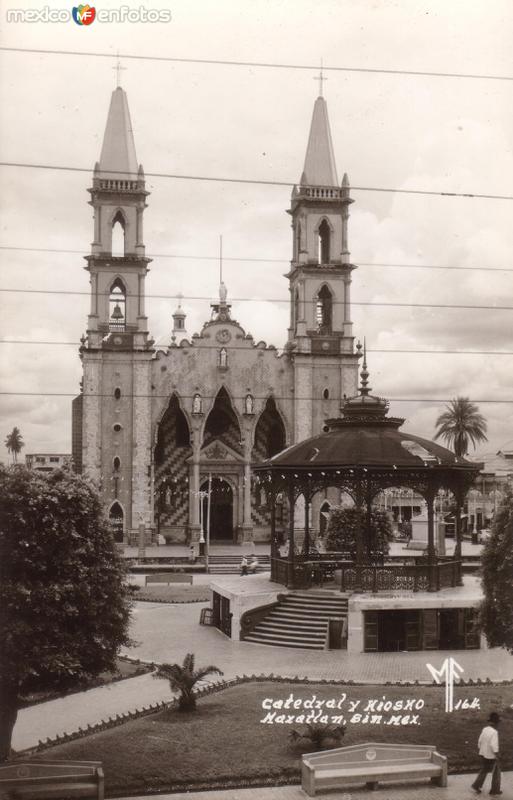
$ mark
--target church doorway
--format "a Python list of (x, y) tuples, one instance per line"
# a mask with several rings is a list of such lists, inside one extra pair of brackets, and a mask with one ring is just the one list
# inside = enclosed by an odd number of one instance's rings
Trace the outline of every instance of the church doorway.
[[(212, 478), (210, 492), (210, 544), (221, 543), (233, 543), (234, 528), (233, 523), (234, 498), (232, 486), (224, 478)], [(202, 498), (202, 523), (205, 539), (207, 538), (208, 512), (208, 499), (209, 481), (205, 480), (201, 486)]]
[(118, 543), (123, 543), (124, 523), (124, 516), (123, 511), (119, 503), (117, 501), (112, 504), (109, 513), (109, 520), (114, 538), (114, 541)]

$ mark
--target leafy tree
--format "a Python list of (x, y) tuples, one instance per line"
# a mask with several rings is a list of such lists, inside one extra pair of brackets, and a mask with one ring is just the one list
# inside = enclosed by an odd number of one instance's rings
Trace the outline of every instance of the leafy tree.
[(11, 739), (20, 699), (24, 693), (67, 688), (84, 682), (104, 671), (114, 670), (116, 654), (121, 646), (131, 644), (127, 633), (130, 609), (125, 583), (125, 568), (117, 552), (108, 523), (103, 515), (97, 491), (87, 480), (70, 472), (58, 470), (43, 475), (20, 466), (0, 467), (0, 761), (9, 757)]
[(215, 666), (208, 666), (195, 671), (195, 659), (194, 654), (189, 653), (185, 657), (182, 665), (176, 664), (164, 664), (160, 665), (157, 675), (169, 679), (171, 691), (179, 692), (179, 703), (178, 708), (180, 712), (187, 712), (196, 710), (196, 699), (194, 693), (194, 688), (197, 682), (203, 679), (209, 674), (215, 673), (223, 676), (223, 672)]
[(509, 489), (493, 524), (490, 539), (486, 542), (482, 554), (482, 582), (484, 599), (481, 609), (481, 623), (489, 645), (506, 647), (513, 654), (513, 491)]
[(458, 397), (445, 406), (446, 410), (438, 418), (436, 422), (437, 431), (435, 435), (435, 439), (443, 438), (453, 449), (457, 457), (464, 457), (468, 452), (470, 442), (475, 447), (477, 443), (487, 441), (486, 431), (487, 425), (485, 418), (479, 412), (478, 406), (465, 397)]
[(5, 445), (8, 451), (12, 456), (13, 460), (13, 464), (17, 462), (17, 457), (24, 445), (23, 439), (20, 431), (18, 427), (14, 427), (10, 434), (6, 437), (5, 441)]
[(384, 556), (388, 554), (389, 548), (389, 542), (392, 538), (392, 529), (388, 515), (384, 512), (372, 510), (370, 517), (370, 529), (367, 531), (367, 517), (366, 512), (360, 512), (354, 507), (333, 507), (330, 512), (327, 530), (327, 549), (331, 551), (339, 551), (348, 554), (352, 560), (356, 560), (357, 546), (357, 532), (360, 525), (362, 529), (364, 558), (370, 563), (378, 563), (383, 561)]

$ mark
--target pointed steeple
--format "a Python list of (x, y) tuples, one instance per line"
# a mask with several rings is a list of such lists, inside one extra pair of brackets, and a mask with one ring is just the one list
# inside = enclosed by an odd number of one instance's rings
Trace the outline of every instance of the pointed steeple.
[(136, 180), (138, 175), (138, 167), (132, 128), (126, 93), (119, 85), (112, 93), (99, 165), (101, 179), (127, 180)]
[(301, 178), (301, 185), (316, 186), (338, 186), (338, 181), (334, 155), (326, 101), (323, 96), (319, 96), (315, 102), (312, 118), (303, 174)]

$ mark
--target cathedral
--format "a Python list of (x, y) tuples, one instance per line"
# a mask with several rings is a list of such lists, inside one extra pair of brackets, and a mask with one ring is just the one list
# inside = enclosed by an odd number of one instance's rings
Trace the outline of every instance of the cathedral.
[[(126, 93), (120, 86), (112, 94), (100, 158), (95, 165), (89, 202), (94, 212), (94, 236), (86, 267), (90, 277), (90, 311), (80, 349), (83, 372), (80, 393), (73, 402), (73, 467), (99, 484), (104, 505), (119, 541), (134, 544), (144, 535), (146, 543), (198, 544), (208, 536), (211, 544), (245, 544), (270, 540), (270, 510), (264, 489), (252, 476), (252, 465), (303, 439), (322, 432), (326, 419), (338, 416), (343, 397), (356, 395), (359, 352), (352, 334), (350, 291), (353, 270), (348, 247), (348, 222), (351, 200), (347, 175), (338, 183), (326, 102), (322, 94), (315, 100), (302, 176), (292, 192), (289, 212), (292, 230), (291, 266), (286, 276), (290, 295), (290, 326), (279, 351), (273, 345), (255, 341), (233, 317), (227, 289), (221, 279), (218, 299), (205, 313), (203, 328), (188, 339), (185, 334), (185, 314), (180, 304), (173, 314), (173, 328), (168, 348), (155, 350), (145, 310), (146, 279), (150, 260), (146, 255), (143, 222), (149, 202), (143, 167), (138, 164)], [(327, 492), (312, 501), (311, 531), (322, 531), (329, 503), (338, 501)], [(285, 524), (286, 503), (277, 505), (277, 524)], [(151, 244), (151, 208), (146, 226)]]

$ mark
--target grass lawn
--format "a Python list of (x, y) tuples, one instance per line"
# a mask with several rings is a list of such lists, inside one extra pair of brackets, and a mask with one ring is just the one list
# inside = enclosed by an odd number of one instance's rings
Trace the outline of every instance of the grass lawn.
[(145, 587), (140, 587), (138, 591), (134, 592), (134, 600), (139, 601), (156, 601), (172, 603), (197, 602), (208, 602), (210, 598), (210, 594), (208, 585), (199, 585), (197, 586), (156, 584)]
[[(314, 749), (307, 744), (295, 745), (289, 742), (288, 732), (299, 725), (259, 723), (267, 712), (261, 706), (265, 698), (286, 699), (291, 693), (297, 698), (339, 699), (345, 689), (348, 697), (343, 707), (345, 715), (349, 700), (361, 700), (361, 707), (370, 699), (424, 699), (425, 707), (419, 713), (419, 724), (402, 726), (386, 725), (348, 724), (342, 746), (366, 741), (431, 744), (448, 757), (450, 771), (476, 770), (478, 765), (476, 746), (478, 735), (490, 711), (498, 710), (502, 718), (500, 729), (502, 761), (504, 769), (513, 767), (513, 686), (454, 687), (455, 702), (460, 698), (480, 698), (481, 710), (462, 710), (445, 713), (445, 687), (389, 687), (385, 686), (347, 687), (312, 684), (307, 685), (269, 682), (256, 682), (230, 688), (199, 700), (197, 712), (190, 714), (181, 714), (174, 710), (153, 714), (111, 730), (45, 751), (40, 757), (97, 760), (103, 761), (108, 794), (133, 794), (162, 789), (179, 789), (187, 783), (199, 787), (225, 780), (258, 779), (286, 777), (300, 779), (300, 754)], [(381, 712), (385, 720), (390, 718), (390, 712)], [(303, 713), (297, 710), (276, 713)]]

